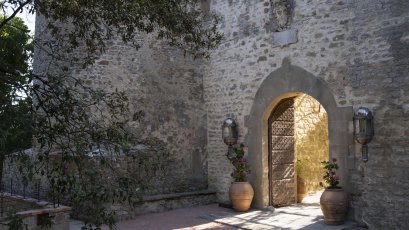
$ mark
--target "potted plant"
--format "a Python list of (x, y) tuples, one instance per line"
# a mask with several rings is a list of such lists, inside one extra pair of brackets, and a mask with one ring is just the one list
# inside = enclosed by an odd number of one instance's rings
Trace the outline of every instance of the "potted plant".
[(334, 157), (331, 161), (325, 161), (321, 162), (325, 171), (323, 178), (326, 186), (321, 182), (320, 184), (325, 187), (325, 191), (322, 194), (320, 198), (320, 203), (321, 209), (324, 215), (324, 223), (331, 225), (339, 225), (344, 223), (347, 211), (347, 204), (348, 204), (346, 192), (339, 186), (338, 186), (340, 178), (336, 175), (336, 171), (338, 168), (337, 161)]
[(242, 211), (247, 211), (250, 207), (254, 193), (254, 191), (251, 185), (247, 180), (247, 175), (250, 171), (245, 156), (244, 144), (240, 144), (239, 148), (235, 148), (235, 156), (231, 157), (230, 160), (234, 167), (234, 169), (231, 175), (234, 180), (231, 184), (229, 191), (230, 200), (232, 204), (234, 210), (244, 212)]

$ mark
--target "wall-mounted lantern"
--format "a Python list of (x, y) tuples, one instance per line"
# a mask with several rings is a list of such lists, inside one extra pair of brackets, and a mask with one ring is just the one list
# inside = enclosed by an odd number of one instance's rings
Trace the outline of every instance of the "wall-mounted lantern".
[(238, 128), (237, 124), (233, 118), (228, 118), (223, 122), (222, 129), (222, 135), (224, 143), (229, 147), (228, 151), (226, 155), (229, 160), (231, 160), (234, 155), (233, 146), (234, 145), (237, 143), (238, 137)]
[(362, 107), (360, 107), (355, 111), (353, 119), (354, 127), (354, 136), (356, 141), (362, 145), (362, 160), (365, 162), (369, 161), (368, 160), (368, 149), (367, 145), (372, 139), (374, 135), (374, 125), (373, 116), (371, 112), (368, 108)]

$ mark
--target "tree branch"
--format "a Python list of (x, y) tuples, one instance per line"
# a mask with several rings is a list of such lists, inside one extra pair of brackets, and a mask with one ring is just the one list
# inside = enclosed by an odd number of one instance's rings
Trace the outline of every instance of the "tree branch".
[(17, 7), (11, 15), (3, 20), (4, 21), (0, 22), (0, 29), (4, 28), (2, 27), (4, 26), (17, 15), (18, 12), (22, 10), (25, 6), (32, 2), (32, 0), (27, 0), (25, 1), (21, 3), (20, 3), (19, 7)]

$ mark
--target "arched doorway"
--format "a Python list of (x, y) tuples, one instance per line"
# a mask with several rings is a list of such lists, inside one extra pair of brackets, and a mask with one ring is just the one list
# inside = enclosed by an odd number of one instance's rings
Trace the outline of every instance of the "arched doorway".
[(284, 206), (300, 202), (309, 194), (322, 190), (319, 184), (322, 179), (323, 172), (321, 162), (328, 160), (329, 153), (328, 132), (328, 117), (326, 111), (319, 102), (312, 97), (306, 94), (300, 94), (295, 97), (284, 98), (275, 106), (268, 120), (269, 150), (269, 189), (270, 205), (275, 207)]
[(272, 112), (279, 102), (286, 98), (296, 97), (304, 94), (308, 94), (317, 100), (325, 109), (328, 115), (329, 158), (337, 158), (340, 169), (338, 173), (342, 179), (341, 185), (349, 192), (348, 170), (353, 167), (353, 157), (349, 158), (349, 146), (353, 144), (353, 138), (351, 133), (348, 128), (352, 125), (353, 107), (339, 107), (336, 102), (334, 96), (326, 83), (305, 70), (299, 67), (290, 64), (289, 60), (285, 59), (282, 66), (270, 74), (261, 84), (255, 96), (252, 108), (250, 114), (246, 120), (245, 124), (248, 130), (246, 138), (248, 145), (248, 151), (249, 161), (252, 171), (249, 179), (253, 186), (255, 193), (252, 204), (256, 207), (266, 207), (270, 205), (269, 154), (269, 123), (268, 121)]

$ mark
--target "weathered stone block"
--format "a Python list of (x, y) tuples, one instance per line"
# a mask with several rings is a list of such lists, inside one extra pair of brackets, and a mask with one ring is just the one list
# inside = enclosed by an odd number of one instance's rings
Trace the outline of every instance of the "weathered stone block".
[(279, 32), (273, 32), (272, 35), (273, 35), (272, 44), (273, 47), (290, 45), (290, 44), (299, 42), (298, 41), (298, 31), (295, 29), (289, 29), (291, 30), (287, 30)]

